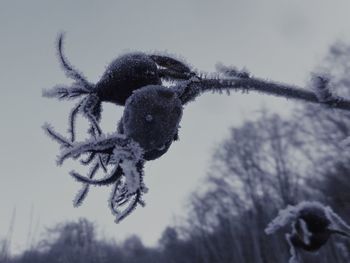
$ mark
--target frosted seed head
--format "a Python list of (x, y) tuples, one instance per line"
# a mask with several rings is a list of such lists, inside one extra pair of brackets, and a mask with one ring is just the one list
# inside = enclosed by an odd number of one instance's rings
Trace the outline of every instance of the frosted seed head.
[[(180, 100), (174, 91), (165, 87), (156, 85), (148, 85), (134, 92), (132, 96), (127, 100), (123, 116), (123, 130), (125, 135), (130, 138), (139, 143), (145, 152), (145, 159), (151, 158), (152, 159), (157, 158), (166, 152), (174, 138), (178, 130), (178, 126), (182, 116), (182, 105)], [(151, 156), (147, 153), (152, 153)]]

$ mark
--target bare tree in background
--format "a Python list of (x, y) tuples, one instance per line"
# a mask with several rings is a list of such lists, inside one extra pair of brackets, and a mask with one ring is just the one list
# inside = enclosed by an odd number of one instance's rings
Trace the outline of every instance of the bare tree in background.
[(282, 255), (287, 255), (286, 246), (277, 243), (273, 244), (268, 241), (263, 232), (264, 227), (270, 219), (271, 215), (280, 207), (289, 203), (294, 203), (304, 197), (300, 183), (303, 179), (303, 167), (298, 162), (303, 156), (303, 152), (299, 150), (301, 146), (292, 123), (283, 120), (276, 115), (268, 116), (265, 112), (257, 122), (247, 122), (239, 128), (232, 129), (230, 137), (221, 144), (214, 156), (214, 163), (209, 176), (207, 190), (202, 194), (194, 195), (192, 200), (191, 227), (197, 230), (197, 235), (203, 237), (202, 241), (205, 251), (212, 251), (215, 256), (214, 262), (274, 262), (278, 259), (270, 251), (279, 247)]

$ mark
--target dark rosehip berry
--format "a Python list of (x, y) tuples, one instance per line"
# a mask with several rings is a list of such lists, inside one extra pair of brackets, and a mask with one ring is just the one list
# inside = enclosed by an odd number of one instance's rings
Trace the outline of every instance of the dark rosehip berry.
[(160, 84), (161, 82), (157, 69), (156, 63), (147, 55), (143, 53), (128, 53), (128, 54), (121, 56), (116, 59), (109, 65), (98, 83), (96, 83), (95, 88), (97, 94), (101, 101), (112, 102), (121, 105), (125, 105), (126, 100), (130, 97), (133, 91), (147, 85), (153, 85)]
[[(299, 247), (307, 251), (315, 251), (319, 249), (326, 244), (331, 234), (331, 232), (328, 228), (331, 223), (326, 214), (324, 210), (319, 207), (315, 206), (309, 206), (299, 211), (298, 219), (295, 223), (295, 228), (296, 232), (291, 237), (291, 242), (295, 247)], [(304, 223), (309, 236), (307, 241), (303, 239), (305, 229), (303, 229), (302, 222)]]
[(182, 116), (182, 105), (180, 100), (177, 96), (175, 92), (163, 86), (157, 85), (149, 85), (135, 91), (129, 98), (126, 103), (122, 120), (119, 126), (119, 132), (121, 132), (138, 143), (144, 149), (145, 153), (144, 158), (147, 160), (156, 159), (166, 152), (177, 134), (178, 126)]

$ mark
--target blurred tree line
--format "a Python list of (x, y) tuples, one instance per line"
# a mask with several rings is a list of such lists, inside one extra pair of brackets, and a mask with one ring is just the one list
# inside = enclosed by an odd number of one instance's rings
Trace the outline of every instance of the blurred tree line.
[[(288, 246), (283, 233), (273, 236), (267, 236), (264, 232), (265, 227), (277, 214), (279, 209), (304, 200), (315, 200), (330, 205), (345, 221), (350, 222), (350, 113), (321, 107), (317, 105), (304, 104), (296, 107), (292, 117), (286, 120), (275, 114), (263, 111), (257, 120), (247, 121), (239, 127), (232, 128), (229, 136), (219, 146), (213, 156), (213, 161), (204, 185), (190, 196), (187, 219), (178, 226), (169, 227), (165, 229), (157, 247), (150, 248), (145, 246), (137, 236), (133, 236), (120, 243), (96, 239), (95, 226), (85, 219), (73, 222), (61, 224), (48, 231), (47, 238), (38, 243), (35, 247), (11, 259), (6, 251), (6, 241), (0, 249), (0, 262), (22, 263), (59, 262), (109, 263), (113, 262), (124, 263), (158, 262), (175, 263), (215, 263), (248, 262), (261, 263), (288, 262), (289, 255)], [(328, 55), (317, 71), (328, 75), (335, 92), (350, 98), (350, 47), (343, 43), (337, 43), (331, 47)], [(348, 263), (350, 259), (350, 241), (333, 236), (330, 241), (316, 254), (304, 253), (303, 258), (305, 262), (332, 263)]]

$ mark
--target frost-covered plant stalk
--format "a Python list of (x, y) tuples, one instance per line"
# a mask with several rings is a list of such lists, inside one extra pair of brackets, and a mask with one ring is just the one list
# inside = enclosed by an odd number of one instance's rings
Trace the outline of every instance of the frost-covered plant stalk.
[[(65, 99), (82, 98), (72, 110), (69, 119), (69, 139), (57, 133), (48, 125), (43, 126), (47, 134), (61, 145), (61, 152), (58, 163), (61, 164), (67, 158), (81, 159), (81, 164), (91, 166), (87, 176), (83, 176), (74, 171), (70, 174), (83, 184), (83, 188), (78, 194), (74, 202), (76, 206), (80, 205), (87, 195), (90, 185), (105, 185), (114, 184), (110, 202), (110, 206), (118, 221), (125, 217), (139, 204), (143, 204), (141, 198), (146, 189), (143, 183), (143, 168), (145, 161), (154, 160), (166, 153), (174, 140), (178, 139), (178, 130), (184, 105), (190, 102), (206, 91), (219, 92), (236, 90), (247, 91), (252, 90), (284, 97), (299, 99), (315, 103), (320, 103), (335, 108), (350, 110), (350, 101), (335, 96), (330, 92), (328, 80), (315, 76), (312, 86), (315, 91), (310, 91), (296, 87), (254, 78), (247, 72), (230, 67), (219, 65), (215, 74), (198, 74), (186, 64), (174, 58), (163, 55), (139, 53), (129, 53), (117, 58), (109, 65), (99, 81), (95, 84), (89, 83), (84, 76), (69, 64), (62, 51), (63, 35), (60, 34), (57, 47), (60, 61), (68, 77), (72, 78), (75, 82), (70, 86), (57, 86), (43, 93), (44, 96)], [(104, 135), (99, 125), (102, 102), (110, 102), (120, 106), (125, 106), (122, 118), (116, 118), (117, 130), (114, 134)], [(74, 129), (76, 116), (80, 112), (89, 120), (91, 127), (88, 134), (90, 138), (82, 142), (76, 142)], [(101, 167), (104, 174), (101, 179), (93, 179)], [(164, 81), (171, 81), (170, 86), (166, 87)], [(82, 159), (83, 155), (87, 155), (86, 159)]]
[(350, 239), (350, 226), (345, 223), (329, 206), (325, 206), (318, 202), (312, 202), (304, 201), (294, 206), (290, 206), (280, 211), (277, 217), (269, 224), (265, 230), (266, 234), (273, 234), (278, 230), (287, 226), (291, 227), (290, 232), (286, 234), (286, 239), (290, 247), (291, 258), (290, 258), (289, 263), (296, 263), (300, 262), (300, 256), (298, 252), (300, 249), (311, 252), (318, 251), (328, 240), (332, 234), (337, 234)]

